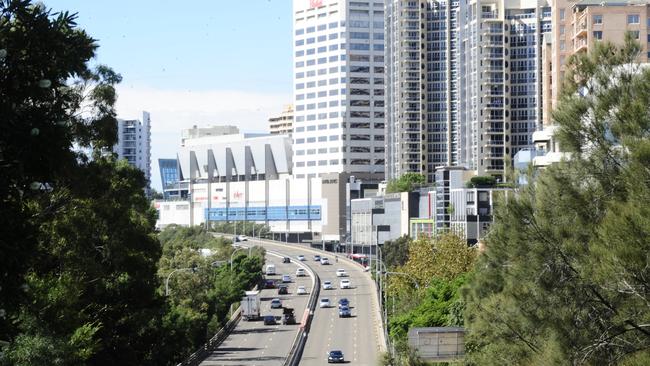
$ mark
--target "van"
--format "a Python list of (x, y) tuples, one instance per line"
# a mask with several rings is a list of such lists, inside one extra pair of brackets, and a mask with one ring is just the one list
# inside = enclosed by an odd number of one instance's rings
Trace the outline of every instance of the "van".
[(266, 275), (275, 275), (276, 273), (276, 268), (274, 264), (268, 264), (265, 271)]

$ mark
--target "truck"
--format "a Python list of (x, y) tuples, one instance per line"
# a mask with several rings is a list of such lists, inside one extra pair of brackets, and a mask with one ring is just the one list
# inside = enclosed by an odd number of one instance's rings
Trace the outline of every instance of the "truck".
[(285, 325), (291, 325), (296, 324), (296, 322), (293, 308), (285, 308), (287, 307), (283, 308), (282, 324)]
[(241, 300), (242, 314), (242, 318), (247, 321), (260, 319), (260, 298), (259, 291), (246, 291), (244, 296)]
[(266, 273), (266, 275), (275, 275), (276, 273), (276, 268), (274, 264), (268, 264), (265, 271)]

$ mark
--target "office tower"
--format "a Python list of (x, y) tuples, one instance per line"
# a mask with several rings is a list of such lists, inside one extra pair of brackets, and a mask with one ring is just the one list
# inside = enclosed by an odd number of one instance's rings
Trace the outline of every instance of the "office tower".
[(318, 177), (328, 173), (348, 173), (365, 180), (382, 180), (384, 175), (384, 4), (383, 0), (352, 1), (344, 0), (293, 0), (294, 57), (294, 116), (293, 134), (294, 164), (293, 173), (296, 178)]
[(441, 166), (460, 166), (471, 170), (478, 175), (492, 175), (503, 178), (507, 159), (511, 159), (517, 151), (530, 146), (532, 133), (541, 125), (541, 34), (550, 30), (550, 7), (543, 1), (497, 1), (475, 0), (467, 2), (435, 2), (423, 0), (391, 0), (387, 5), (387, 65), (388, 69), (387, 98), (387, 178), (394, 179), (409, 171), (424, 174), (429, 182), (435, 181), (435, 168)]
[(117, 144), (113, 146), (113, 152), (117, 154), (119, 159), (126, 159), (132, 165), (143, 171), (147, 180), (150, 181), (151, 163), (151, 143), (150, 116), (148, 112), (142, 111), (142, 121), (136, 120), (131, 120), (117, 119), (118, 135), (118, 140)]
[(293, 120), (294, 116), (293, 105), (285, 105), (284, 109), (280, 115), (273, 117), (269, 118), (269, 130), (271, 135), (280, 134), (289, 135), (291, 136), (293, 128)]

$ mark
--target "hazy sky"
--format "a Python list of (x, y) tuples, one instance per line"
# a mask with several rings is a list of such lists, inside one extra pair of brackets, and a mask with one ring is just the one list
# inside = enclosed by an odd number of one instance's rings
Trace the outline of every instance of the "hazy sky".
[(44, 0), (45, 5), (55, 11), (78, 12), (78, 25), (89, 33), (99, 44), (96, 62), (108, 65), (124, 77), (118, 88), (119, 97), (117, 107), (119, 118), (141, 119), (141, 110), (151, 112), (152, 130), (152, 184), (157, 189), (161, 189), (157, 158), (174, 157), (180, 141), (180, 130), (196, 124), (200, 126), (230, 124), (239, 126), (242, 131), (267, 131), (268, 116), (279, 113), (284, 105), (291, 102), (292, 62), (291, 0), (203, 0), (181, 1), (153, 0), (108, 1), (86, 0)]

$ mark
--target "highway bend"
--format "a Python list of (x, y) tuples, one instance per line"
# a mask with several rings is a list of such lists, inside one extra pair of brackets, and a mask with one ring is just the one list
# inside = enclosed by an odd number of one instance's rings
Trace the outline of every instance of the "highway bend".
[[(211, 353), (200, 365), (283, 365), (299, 329), (299, 325), (281, 325), (280, 317), (283, 309), (270, 309), (270, 303), (273, 298), (280, 298), (284, 307), (294, 308), (297, 323), (301, 322), (312, 286), (312, 277), (295, 277), (297, 267), (295, 257), (290, 265), (282, 263), (282, 259), (271, 254), (266, 255), (266, 264), (272, 263), (276, 265), (276, 276), (268, 276), (268, 278), (280, 280), (283, 274), (290, 274), (294, 282), (289, 284), (289, 295), (277, 295), (277, 289), (261, 289), (261, 316), (268, 315), (275, 315), (279, 324), (271, 326), (264, 325), (262, 320), (256, 321), (247, 321), (241, 320), (233, 331), (216, 350)], [(304, 285), (309, 294), (305, 295), (296, 295), (296, 290), (299, 285)]]
[[(322, 365), (327, 363), (326, 352), (336, 349), (343, 351), (347, 363), (355, 365), (377, 365), (383, 339), (375, 289), (372, 281), (368, 273), (363, 272), (362, 267), (351, 261), (340, 259), (337, 264), (334, 259), (334, 253), (327, 253), (301, 246), (252, 240), (251, 244), (260, 244), (270, 250), (286, 254), (295, 259), (297, 255), (302, 254), (307, 258), (306, 263), (319, 275), (321, 283), (326, 280), (332, 281), (334, 289), (320, 291), (319, 299), (328, 298), (333, 305), (328, 308), (316, 308), (300, 365)], [(344, 297), (350, 301), (352, 313), (352, 318), (338, 318), (337, 300)], [(335, 273), (338, 268), (345, 269), (351, 281), (352, 289), (340, 289), (339, 280)], [(329, 258), (331, 265), (322, 265), (312, 259), (315, 254), (323, 255)]]

